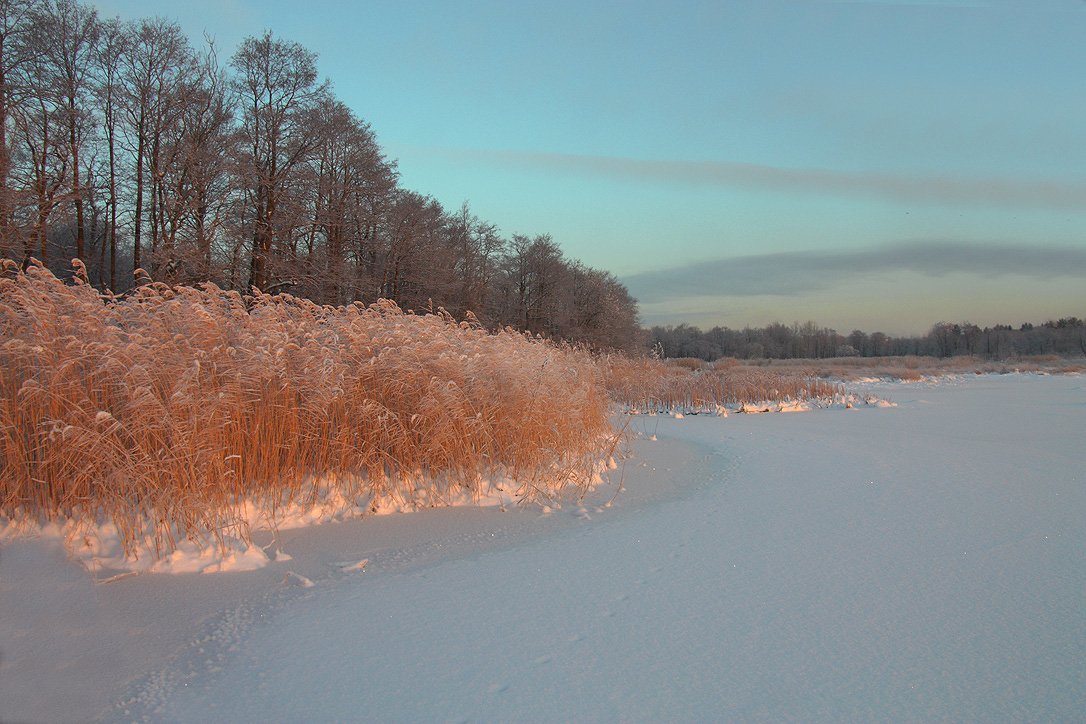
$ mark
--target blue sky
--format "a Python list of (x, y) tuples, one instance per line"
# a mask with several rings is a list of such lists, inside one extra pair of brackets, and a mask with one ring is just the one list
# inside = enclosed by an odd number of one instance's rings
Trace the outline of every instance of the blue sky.
[(1074, 0), (848, 0), (452, 2), (287, 2), (280, 0), (190, 0), (183, 5), (152, 0), (99, 0), (100, 12), (129, 19), (155, 14), (177, 19), (195, 41), (208, 31), (228, 59), (240, 39), (267, 29), (315, 50), (339, 97), (370, 123), (409, 188), (433, 195), (451, 210), (467, 200), (478, 216), (498, 224), (505, 235), (550, 233), (570, 257), (617, 273), (641, 302), (643, 322), (738, 326), (812, 320), (837, 329), (916, 333), (941, 320), (1015, 324), (1086, 312), (1086, 1)]

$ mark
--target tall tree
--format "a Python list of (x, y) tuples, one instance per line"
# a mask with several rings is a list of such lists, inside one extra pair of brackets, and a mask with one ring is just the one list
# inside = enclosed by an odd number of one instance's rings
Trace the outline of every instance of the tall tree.
[(89, 75), (98, 38), (99, 27), (96, 10), (75, 0), (46, 0), (36, 15), (34, 26), (35, 44), (45, 69), (45, 82), (51, 84), (61, 101), (61, 109), (68, 150), (70, 180), (69, 195), (74, 207), (76, 219), (76, 257), (82, 259), (86, 256), (85, 241), (84, 201), (86, 194), (80, 179), (81, 166), (80, 157), (87, 139), (90, 112), (88, 98), (90, 91)]
[(121, 56), (127, 52), (128, 37), (118, 19), (110, 19), (101, 24), (96, 54), (96, 69), (95, 90), (101, 111), (102, 127), (104, 132), (108, 158), (108, 169), (107, 232), (109, 255), (108, 288), (117, 292), (117, 250), (118, 188), (117, 150), (118, 114), (118, 88)]
[(569, 327), (560, 333), (564, 338), (585, 344), (595, 349), (610, 349), (636, 351), (644, 348), (645, 340), (637, 319), (636, 304), (630, 296), (628, 290), (609, 272), (585, 267), (578, 262), (568, 266), (571, 277), (571, 289)]
[(198, 55), (176, 23), (160, 19), (98, 21), (94, 10), (76, 0), (0, 0), (0, 255), (59, 259), (56, 268), (64, 268), (72, 253), (86, 260), (90, 277), (119, 292), (118, 266), (129, 261), (119, 245), (131, 228), (131, 262), (170, 284), (215, 280), (235, 288), (273, 289), (292, 283), (295, 292), (323, 303), (338, 304), (384, 296), (415, 310), (443, 306), (459, 318), (473, 311), (485, 324), (499, 322), (551, 336), (562, 336), (600, 347), (636, 338), (636, 304), (614, 277), (565, 260), (558, 245), (548, 236), (501, 238), (496, 227), (474, 216), (467, 204), (450, 215), (430, 196), (399, 188), (395, 164), (385, 158), (369, 126), (317, 81), (316, 56), (300, 45), (266, 34), (243, 41), (226, 69), (220, 67), (212, 44)]
[(233, 114), (229, 104), (227, 79), (217, 60), (214, 44), (208, 39), (206, 50), (196, 66), (191, 82), (186, 85), (182, 104), (180, 149), (169, 178), (172, 189), (174, 216), (192, 246), (192, 253), (186, 256), (191, 262), (186, 279), (210, 279), (213, 275), (213, 241), (227, 221), (226, 216), (235, 195), (229, 173)]
[(164, 134), (177, 123), (179, 83), (191, 68), (191, 50), (179, 24), (160, 18), (141, 20), (128, 26), (129, 41), (121, 58), (121, 93), (119, 97), (123, 110), (124, 132), (129, 141), (134, 175), (133, 238), (133, 258), (135, 267), (141, 266), (146, 206), (151, 210), (149, 222), (152, 239), (152, 251), (157, 251), (159, 223), (158, 194), (160, 178), (155, 177), (162, 169), (162, 143)]
[(30, 25), (29, 18), (37, 12), (37, 2), (33, 0), (0, 0), (0, 255), (13, 257), (22, 251), (18, 240), (19, 231), (14, 222), (15, 204), (15, 191), (12, 184), (12, 147), (14, 143), (9, 132), (17, 107), (26, 97), (26, 88), (20, 81), (24, 63), (31, 57), (32, 50), (26, 38)]
[(232, 59), (231, 65), (236, 74), (233, 84), (238, 97), (241, 125), (240, 171), (252, 214), (252, 241), (249, 286), (263, 288), (269, 284), (268, 264), (277, 235), (285, 235), (283, 220), (279, 217), (281, 202), (294, 174), (308, 158), (316, 142), (315, 110), (327, 91), (327, 85), (317, 83), (316, 55), (297, 43), (276, 38), (269, 31), (260, 37), (250, 37), (244, 40)]
[[(57, 88), (53, 67), (39, 45), (45, 40), (42, 34), (28, 31), (26, 57), (19, 67), (17, 84), (23, 97), (19, 103), (12, 105), (13, 125), (19, 137), (20, 163), (17, 170), (19, 177), (13, 181), (24, 189), (29, 200), (25, 222), (29, 228), (24, 234), (24, 266), (33, 253), (46, 265), (49, 260), (49, 224), (54, 211), (66, 198), (65, 191), (71, 160), (71, 148), (65, 137), (67, 115), (61, 89)], [(41, 18), (37, 15), (29, 20), (32, 29)]]
[(456, 214), (449, 221), (449, 242), (454, 251), (455, 275), (459, 283), (451, 299), (446, 301), (446, 306), (454, 316), (461, 317), (470, 311), (483, 321), (490, 319), (494, 310), (490, 306), (499, 254), (505, 243), (494, 224), (482, 221), (472, 213), (468, 204), (464, 203)]
[(378, 281), (377, 296), (393, 300), (400, 306), (423, 309), (433, 297), (440, 301), (447, 295), (450, 285), (451, 262), (442, 243), (445, 221), (444, 210), (435, 199), (410, 191), (398, 190), (384, 218), (384, 227), (379, 237)]
[(313, 293), (321, 302), (337, 304), (348, 301), (351, 296), (347, 291), (353, 277), (346, 267), (349, 251), (372, 240), (374, 225), (369, 217), (379, 200), (389, 196), (395, 184), (394, 169), (384, 158), (370, 128), (362, 122), (341, 101), (328, 97), (321, 102), (316, 115), (319, 131), (311, 165), (313, 171), (310, 177), (314, 188), (311, 225), (306, 240), (306, 255), (314, 273), (319, 276), (313, 287)]

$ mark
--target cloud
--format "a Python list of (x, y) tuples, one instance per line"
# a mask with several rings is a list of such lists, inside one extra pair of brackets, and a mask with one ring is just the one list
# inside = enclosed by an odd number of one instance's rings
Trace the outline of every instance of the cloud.
[(1043, 279), (1062, 277), (1086, 277), (1086, 249), (1065, 246), (985, 245), (956, 241), (920, 240), (864, 250), (800, 251), (717, 259), (627, 276), (622, 280), (640, 302), (648, 304), (699, 296), (754, 296), (763, 295), (796, 296), (834, 287), (860, 275), (904, 271), (930, 276), (964, 273), (986, 276), (1017, 275)]
[(875, 173), (855, 173), (830, 169), (792, 168), (735, 162), (639, 159), (602, 156), (493, 150), (445, 150), (441, 153), (461, 161), (489, 163), (509, 167), (528, 167), (568, 173), (583, 173), (625, 179), (744, 189), (750, 188), (795, 193), (824, 193), (873, 197), (908, 203), (922, 202), (953, 205), (1010, 206), (1072, 210), (1086, 210), (1086, 182), (1027, 180), (1003, 178), (965, 178), (945, 176), (910, 176)]

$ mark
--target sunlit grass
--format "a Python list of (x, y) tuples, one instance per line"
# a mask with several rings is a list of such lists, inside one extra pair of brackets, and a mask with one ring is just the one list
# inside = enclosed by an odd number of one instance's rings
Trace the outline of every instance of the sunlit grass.
[(723, 360), (712, 365), (698, 360), (659, 360), (651, 358), (633, 359), (616, 355), (600, 361), (605, 366), (608, 390), (615, 401), (631, 412), (712, 412), (728, 404), (737, 405), (752, 403), (833, 399), (846, 393), (840, 384), (819, 378), (802, 370), (792, 369), (779, 370), (739, 364), (732, 360)]
[(0, 515), (114, 521), (127, 543), (152, 534), (160, 551), (171, 550), (177, 536), (247, 535), (238, 509), (244, 499), (261, 499), (275, 506), (312, 499), (330, 479), (352, 494), (405, 495), (423, 480), (437, 500), (452, 486), (470, 489), (485, 477), (509, 477), (518, 482), (522, 500), (555, 493), (570, 483), (585, 484), (611, 429), (601, 371), (589, 354), (510, 331), (488, 332), (470, 319), (459, 323), (445, 314), (406, 314), (390, 302), (332, 308), (285, 295), (246, 297), (205, 284), (197, 288), (148, 284), (123, 299), (105, 298), (86, 283), (64, 284), (38, 265), (23, 272), (5, 261), (0, 298)]
[(518, 501), (550, 499), (568, 486), (586, 486), (619, 437), (608, 418), (614, 404), (624, 412), (712, 412), (762, 402), (846, 401), (844, 381), (872, 377), (906, 380), (949, 374), (1022, 371), (1082, 372), (1083, 364), (1056, 357), (994, 362), (968, 358), (863, 358), (746, 362), (600, 355), (507, 330), (487, 332), (471, 317), (459, 322), (443, 312), (414, 315), (384, 301), (331, 308), (286, 295), (245, 296), (210, 285), (191, 287), (146, 284), (123, 298), (103, 297), (77, 275), (75, 284), (63, 283), (39, 265), (24, 271), (4, 260), (0, 296), (0, 517), (114, 523), (127, 547), (150, 536), (158, 553), (171, 550), (182, 536), (208, 541), (249, 536), (247, 510), (253, 501), (271, 509), (312, 504), (331, 487), (360, 500), (438, 501), (480, 496), (486, 480), (512, 480)]
[(777, 370), (799, 370), (805, 374), (842, 380), (854, 380), (866, 378), (913, 381), (950, 375), (973, 374), (1041, 373), (1068, 374), (1086, 371), (1086, 360), (1061, 357), (1056, 355), (1035, 355), (1003, 360), (989, 360), (982, 357), (958, 356), (943, 358), (923, 356), (869, 357), (849, 357), (814, 360), (775, 360), (762, 362), (769, 368)]

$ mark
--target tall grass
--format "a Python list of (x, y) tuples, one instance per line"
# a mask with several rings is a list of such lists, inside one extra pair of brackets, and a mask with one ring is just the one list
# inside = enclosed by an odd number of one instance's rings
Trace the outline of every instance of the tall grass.
[(673, 360), (665, 361), (649, 358), (632, 359), (613, 355), (600, 361), (606, 370), (607, 387), (613, 399), (629, 411), (638, 413), (659, 412), (712, 412), (727, 404), (743, 405), (748, 403), (817, 400), (843, 396), (846, 392), (840, 384), (824, 380), (800, 370), (791, 369), (779, 370), (742, 365), (726, 360), (710, 365), (699, 360)]
[(893, 380), (914, 381), (951, 375), (974, 374), (1005, 374), (1015, 372), (1063, 374), (1072, 374), (1086, 371), (1086, 360), (1060, 357), (1055, 355), (1038, 355), (1002, 360), (988, 360), (981, 357), (958, 356), (946, 358), (910, 355), (890, 357), (850, 357), (813, 360), (764, 360), (764, 364), (775, 370), (801, 370), (806, 374), (827, 378), (854, 380), (873, 377)]
[(813, 400), (849, 403), (850, 395), (843, 382), (873, 378), (912, 381), (949, 375), (1022, 372), (1072, 374), (1086, 371), (1086, 360), (1066, 359), (1052, 355), (1027, 357), (1015, 360), (993, 361), (967, 357), (940, 358), (911, 356), (872, 358), (846, 358), (742, 361), (725, 357), (712, 363), (693, 358), (661, 360), (614, 355), (602, 358), (609, 395), (626, 410), (637, 413), (658, 412), (713, 412), (724, 406)]
[(875, 376), (917, 379), (925, 375), (1022, 370), (1069, 371), (1082, 370), (1059, 358), (997, 363), (961, 359), (901, 358), (776, 361), (762, 364), (601, 356), (510, 331), (487, 332), (472, 318), (459, 322), (444, 313), (406, 314), (390, 302), (330, 308), (287, 295), (243, 296), (208, 284), (193, 288), (146, 284), (123, 298), (99, 295), (86, 281), (78, 264), (75, 284), (63, 283), (38, 264), (24, 271), (5, 259), (0, 277), (0, 517), (113, 522), (127, 548), (151, 535), (159, 552), (170, 551), (180, 537), (244, 537), (249, 501), (269, 507), (310, 504), (329, 489), (361, 499), (432, 500), (479, 495), (486, 479), (513, 478), (520, 500), (552, 496), (571, 484), (588, 484), (605, 447), (616, 443), (608, 412), (611, 401), (630, 412), (714, 412), (727, 405), (845, 398), (847, 392), (839, 380)]
[(390, 302), (330, 308), (285, 295), (244, 297), (209, 284), (194, 288), (148, 284), (123, 298), (103, 298), (84, 281), (66, 285), (38, 265), (23, 272), (5, 260), (0, 297), (0, 515), (113, 520), (127, 544), (151, 533), (164, 551), (173, 547), (175, 534), (203, 536), (239, 527), (241, 500), (257, 498), (276, 505), (309, 500), (330, 480), (351, 494), (398, 495), (424, 480), (438, 499), (451, 487), (472, 488), (484, 477), (509, 476), (520, 482), (525, 497), (553, 492), (571, 481), (583, 481), (611, 429), (601, 371), (588, 354), (507, 330), (490, 334), (471, 319), (458, 323), (445, 314), (406, 314)]

